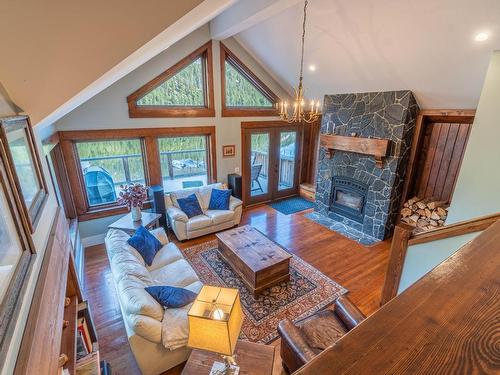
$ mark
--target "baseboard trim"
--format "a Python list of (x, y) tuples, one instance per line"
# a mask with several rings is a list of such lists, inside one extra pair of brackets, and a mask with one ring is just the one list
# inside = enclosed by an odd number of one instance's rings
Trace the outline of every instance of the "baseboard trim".
[(82, 244), (84, 248), (97, 245), (104, 244), (106, 235), (106, 233), (101, 233), (103, 234), (99, 234), (83, 238), (82, 239)]

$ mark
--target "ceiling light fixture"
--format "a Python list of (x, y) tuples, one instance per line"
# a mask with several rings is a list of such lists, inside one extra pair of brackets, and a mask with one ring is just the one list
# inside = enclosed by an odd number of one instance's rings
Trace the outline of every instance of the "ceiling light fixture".
[(475, 35), (475, 41), (480, 42), (486, 41), (489, 37), (489, 34), (485, 32), (481, 32)]
[[(320, 115), (320, 110), (319, 108), (320, 104), (319, 100), (311, 100), (309, 110), (305, 111), (306, 102), (304, 98), (304, 91), (302, 82), (303, 80), (304, 45), (306, 29), (306, 20), (308, 0), (304, 2), (303, 20), (302, 27), (300, 73), (298, 86), (295, 90), (295, 98), (293, 102), (293, 110), (292, 114), (289, 114), (288, 109), (288, 103), (282, 100), (279, 104), (279, 111), (280, 119), (289, 123), (311, 123), (317, 121)], [(312, 65), (308, 68), (311, 70)]]
[(314, 65), (309, 65), (309, 71), (313, 72), (316, 71), (316, 66)]

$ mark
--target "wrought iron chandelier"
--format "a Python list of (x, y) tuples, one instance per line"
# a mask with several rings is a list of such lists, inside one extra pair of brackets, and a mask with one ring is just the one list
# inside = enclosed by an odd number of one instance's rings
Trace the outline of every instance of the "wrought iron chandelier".
[(303, 79), (304, 42), (305, 41), (306, 25), (306, 21), (308, 0), (306, 0), (304, 4), (304, 12), (302, 28), (301, 53), (300, 74), (298, 87), (294, 89), (295, 93), (295, 96), (292, 107), (293, 112), (289, 115), (288, 103), (282, 100), (279, 104), (279, 111), (280, 119), (289, 123), (311, 123), (319, 119), (320, 113), (320, 101), (311, 100), (308, 107), (304, 98)]

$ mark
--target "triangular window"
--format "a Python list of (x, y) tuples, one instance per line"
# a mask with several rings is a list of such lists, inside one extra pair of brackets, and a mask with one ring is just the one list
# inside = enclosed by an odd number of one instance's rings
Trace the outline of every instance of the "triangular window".
[(211, 42), (209, 42), (146, 84), (127, 98), (130, 117), (214, 117), (212, 73), (211, 52)]
[(226, 47), (221, 42), (221, 64), (223, 116), (257, 116), (276, 115), (276, 104), (278, 101), (278, 97)]

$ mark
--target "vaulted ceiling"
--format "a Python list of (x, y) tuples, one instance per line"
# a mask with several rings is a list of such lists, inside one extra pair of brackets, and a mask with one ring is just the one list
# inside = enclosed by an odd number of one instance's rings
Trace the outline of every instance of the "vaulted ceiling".
[[(309, 0), (305, 58), (305, 73), (306, 96), (320, 98), (326, 94), (402, 89), (414, 90), (421, 108), (476, 108), (492, 50), (500, 49), (500, 1), (495, 0)], [(285, 85), (296, 86), (298, 78), (303, 1), (295, 2), (290, 7), (240, 32), (236, 38), (251, 54), (273, 73)], [(489, 40), (479, 43), (474, 40), (478, 32), (488, 32)], [(316, 69), (313, 73), (307, 68), (314, 64)]]
[[(56, 0), (47, 1), (33, 0), (1, 0), (0, 5), (0, 80), (11, 98), (17, 105), (30, 115), (34, 125), (61, 108), (60, 113), (70, 110), (186, 35), (207, 22), (235, 1), (233, 0), (148, 0), (138, 1), (132, 0), (78, 1)], [(150, 42), (158, 37), (156, 45)]]

